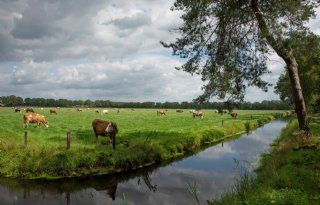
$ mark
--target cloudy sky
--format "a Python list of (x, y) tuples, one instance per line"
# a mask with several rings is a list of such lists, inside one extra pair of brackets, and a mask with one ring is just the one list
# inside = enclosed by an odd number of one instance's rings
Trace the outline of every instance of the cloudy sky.
[[(181, 60), (171, 56), (171, 50), (162, 47), (158, 41), (172, 42), (176, 36), (168, 31), (180, 24), (179, 13), (170, 11), (174, 0), (137, 0), (133, 1), (121, 0), (0, 0), (0, 96), (14, 95), (24, 97), (32, 97), (78, 99), (125, 101), (190, 101), (198, 96), (201, 92), (202, 83), (199, 76), (193, 76), (181, 71), (177, 71), (173, 68), (181, 64)], [(272, 87), (267, 94), (255, 88), (250, 88), (247, 92), (246, 101), (257, 101), (279, 99), (273, 92)], [(270, 56), (269, 68), (273, 73), (263, 77), (274, 84), (283, 70), (283, 62), (276, 57)], [(320, 34), (319, 23), (315, 18), (310, 24), (313, 31)]]

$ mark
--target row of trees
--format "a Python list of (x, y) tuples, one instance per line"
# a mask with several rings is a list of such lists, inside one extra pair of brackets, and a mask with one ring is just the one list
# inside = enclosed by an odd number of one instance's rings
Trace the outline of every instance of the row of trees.
[(51, 107), (105, 107), (128, 108), (153, 108), (182, 109), (235, 109), (233, 108), (248, 110), (287, 110), (291, 108), (288, 103), (280, 101), (271, 101), (253, 102), (255, 103), (247, 102), (238, 103), (212, 102), (199, 103), (195, 102), (131, 102), (113, 102), (109, 100), (97, 100), (93, 101), (88, 99), (89, 100), (76, 100), (58, 99), (32, 98), (23, 98), (12, 95), (8, 96), (4, 96), (0, 97), (0, 103), (1, 103), (7, 106), (28, 106)]

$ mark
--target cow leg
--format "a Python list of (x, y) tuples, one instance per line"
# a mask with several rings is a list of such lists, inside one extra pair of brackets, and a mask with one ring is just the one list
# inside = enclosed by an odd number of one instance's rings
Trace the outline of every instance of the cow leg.
[(98, 135), (96, 135), (96, 144), (98, 144)]
[(110, 144), (112, 145), (113, 143), (112, 137), (113, 138), (112, 134), (109, 133), (108, 135)]

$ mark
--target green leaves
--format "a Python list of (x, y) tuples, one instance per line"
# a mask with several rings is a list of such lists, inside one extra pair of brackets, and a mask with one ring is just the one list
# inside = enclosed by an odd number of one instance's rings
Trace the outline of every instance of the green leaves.
[[(268, 84), (262, 80), (261, 76), (269, 72), (266, 65), (267, 57), (271, 47), (276, 48), (278, 54), (285, 56), (294, 48), (292, 42), (290, 41), (292, 33), (295, 31), (303, 32), (308, 30), (303, 24), (311, 18), (314, 14), (314, 8), (319, 5), (313, 0), (300, 1), (296, 0), (286, 0), (282, 1), (274, 0), (263, 1), (257, 0), (204, 0), (200, 1), (182, 0), (176, 0), (171, 10), (179, 10), (183, 12), (181, 18), (184, 24), (176, 30), (181, 36), (173, 43), (168, 43), (161, 42), (164, 47), (172, 49), (174, 55), (188, 59), (188, 61), (178, 69), (194, 74), (200, 74), (202, 79), (206, 84), (202, 87), (204, 93), (196, 99), (199, 101), (207, 101), (214, 96), (221, 98), (230, 98), (240, 100), (244, 98), (245, 90), (247, 86), (257, 86), (267, 92)], [(260, 15), (256, 15), (258, 11)]]

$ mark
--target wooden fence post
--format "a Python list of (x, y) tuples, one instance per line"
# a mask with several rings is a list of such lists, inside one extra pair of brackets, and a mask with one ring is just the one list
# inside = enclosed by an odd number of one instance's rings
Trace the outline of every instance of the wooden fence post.
[(224, 121), (222, 119), (222, 127), (224, 125)]
[(25, 131), (24, 136), (24, 145), (27, 146), (27, 131)]
[(112, 144), (114, 150), (116, 147), (116, 134), (114, 132), (113, 137), (113, 146)]
[(67, 149), (70, 149), (70, 131), (68, 131), (67, 134)]

